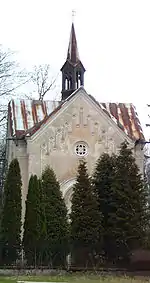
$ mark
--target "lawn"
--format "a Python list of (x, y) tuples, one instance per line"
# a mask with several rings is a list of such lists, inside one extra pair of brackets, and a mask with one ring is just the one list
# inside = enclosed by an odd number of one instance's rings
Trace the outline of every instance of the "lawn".
[(43, 277), (35, 276), (29, 276), (9, 277), (0, 277), (0, 283), (16, 283), (19, 281), (26, 281), (39, 282), (66, 282), (85, 283), (85, 282), (90, 283), (134, 283), (143, 283), (150, 282), (150, 278), (145, 278), (139, 279), (127, 277), (113, 277), (111, 276), (101, 277), (97, 275), (86, 276), (82, 275), (78, 276), (72, 275), (68, 275), (70, 276), (41, 276)]

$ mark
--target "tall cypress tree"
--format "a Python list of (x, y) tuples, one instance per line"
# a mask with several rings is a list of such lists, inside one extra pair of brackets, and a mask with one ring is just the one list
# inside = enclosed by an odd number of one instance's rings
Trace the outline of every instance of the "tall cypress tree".
[(22, 184), (19, 164), (17, 159), (15, 159), (10, 163), (6, 179), (6, 181), (4, 187), (4, 203), (2, 216), (1, 229), (1, 249), (2, 263), (6, 264), (10, 264), (15, 263), (16, 260), (19, 259), (21, 248), (21, 211), (22, 207), (21, 200), (21, 190)]
[[(41, 188), (41, 184), (36, 175), (31, 175), (29, 182), (28, 192), (27, 196), (26, 205), (26, 211), (25, 215), (24, 228), (23, 245), (26, 259), (28, 264), (31, 265), (38, 266), (36, 265), (42, 264), (42, 261), (44, 250), (43, 250), (46, 233), (44, 209), (42, 194)], [(43, 246), (42, 244), (43, 241)]]
[(121, 146), (120, 153), (117, 159), (115, 177), (112, 187), (116, 194), (117, 205), (114, 217), (115, 225), (115, 231), (114, 235), (116, 239), (116, 256), (121, 257), (127, 260), (131, 250), (141, 247), (145, 239), (145, 233), (148, 221), (147, 206), (147, 193), (138, 167), (133, 156), (131, 149), (128, 148), (128, 145), (125, 141)]
[(78, 266), (80, 265), (85, 266), (93, 264), (94, 256), (100, 252), (101, 242), (101, 238), (100, 234), (102, 229), (101, 222), (101, 215), (99, 212), (98, 204), (96, 196), (94, 193), (93, 188), (91, 184), (90, 179), (87, 172), (86, 163), (83, 161), (79, 163), (76, 185), (75, 183), (73, 190), (72, 205), (71, 216), (70, 214), (71, 222), (71, 237), (72, 257), (74, 264)]
[(114, 218), (114, 214), (116, 206), (117, 206), (115, 193), (112, 189), (112, 185), (115, 175), (116, 157), (115, 155), (111, 156), (107, 155), (109, 154), (104, 153), (100, 157), (97, 162), (96, 165), (92, 179), (94, 189), (97, 195), (99, 207), (99, 209), (102, 215), (103, 238), (103, 242), (102, 249), (104, 253), (106, 259), (109, 261), (114, 257), (116, 247), (114, 245), (113, 234)]
[(46, 244), (45, 248), (47, 249), (47, 263), (53, 267), (58, 266), (64, 266), (66, 263), (66, 257), (68, 253), (68, 228), (67, 209), (60, 190), (60, 186), (58, 180), (57, 182), (56, 176), (54, 172), (50, 167), (46, 167), (42, 175), (42, 187), (44, 195), (45, 214), (46, 220), (46, 225), (47, 237)]

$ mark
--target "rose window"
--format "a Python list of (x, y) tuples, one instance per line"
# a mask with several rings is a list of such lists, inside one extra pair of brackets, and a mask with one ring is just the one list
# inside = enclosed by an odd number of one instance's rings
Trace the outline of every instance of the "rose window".
[(78, 143), (75, 148), (75, 151), (78, 156), (85, 156), (87, 153), (87, 145), (84, 143)]

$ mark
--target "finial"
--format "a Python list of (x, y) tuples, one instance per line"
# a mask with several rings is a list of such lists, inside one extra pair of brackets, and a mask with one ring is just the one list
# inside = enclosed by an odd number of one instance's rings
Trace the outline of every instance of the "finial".
[(74, 23), (74, 19), (76, 12), (75, 10), (72, 10), (72, 23)]

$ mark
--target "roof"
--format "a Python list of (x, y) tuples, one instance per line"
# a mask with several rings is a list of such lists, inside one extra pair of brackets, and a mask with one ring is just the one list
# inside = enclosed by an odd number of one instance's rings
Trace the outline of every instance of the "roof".
[[(10, 132), (9, 134), (13, 137), (21, 138), (23, 136), (30, 136), (38, 130), (42, 124), (46, 122), (49, 118), (61, 108), (66, 101), (62, 102), (58, 101), (50, 101), (28, 100), (12, 100), (9, 104), (9, 118)], [(89, 95), (91, 99), (95, 101), (99, 106), (118, 126), (120, 128), (133, 140), (144, 139), (142, 128), (137, 114), (136, 109), (133, 104), (129, 103), (100, 103), (95, 100), (91, 95)], [(74, 95), (72, 94), (67, 100), (71, 98)]]
[(39, 126), (39, 124), (43, 123), (43, 120), (47, 117), (59, 106), (60, 102), (58, 101), (50, 101), (30, 100), (11, 100), (8, 106), (8, 114), (10, 126), (10, 132), (11, 136), (20, 137), (25, 134), (29, 132), (32, 129), (38, 126)]
[(67, 63), (68, 64), (70, 65), (70, 64), (74, 67), (78, 66), (80, 64), (84, 70), (85, 72), (85, 69), (80, 59), (78, 49), (76, 36), (75, 31), (74, 23), (72, 23), (70, 36), (68, 48), (66, 61), (65, 62), (62, 67), (61, 70), (62, 71), (64, 67), (65, 67)]
[(70, 38), (69, 43), (67, 55), (67, 60), (69, 60), (72, 64), (76, 64), (80, 61), (78, 49), (77, 44), (76, 36), (75, 31), (74, 24), (72, 23)]
[(144, 139), (144, 135), (143, 132), (139, 119), (138, 114), (135, 107), (132, 103), (100, 103), (101, 108), (108, 114), (111, 118), (132, 140)]

